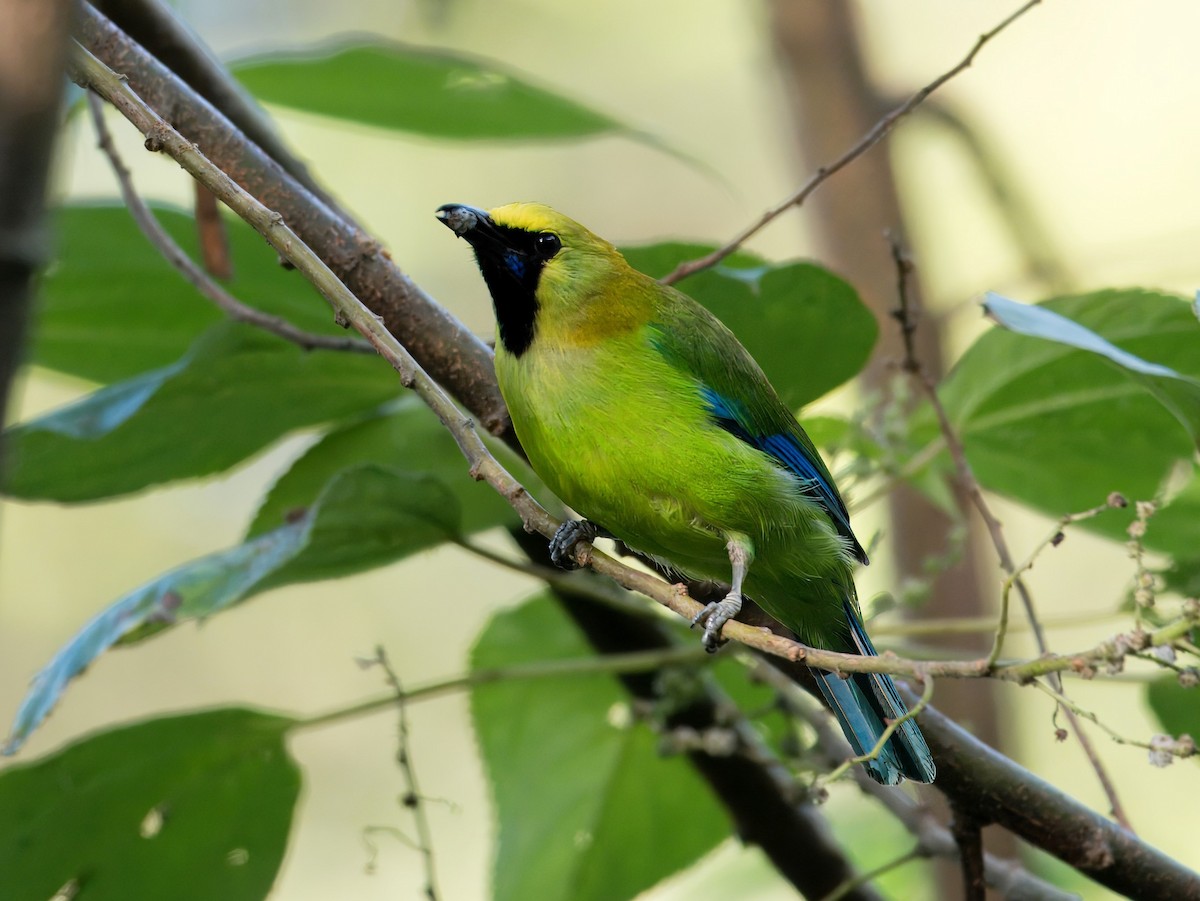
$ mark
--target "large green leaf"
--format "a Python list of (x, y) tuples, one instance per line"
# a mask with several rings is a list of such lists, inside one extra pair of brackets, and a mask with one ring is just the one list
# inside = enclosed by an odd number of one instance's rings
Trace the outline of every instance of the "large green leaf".
[(224, 709), (189, 715), (161, 718), (92, 735), (44, 759), (0, 771), (0, 896), (11, 901), (46, 901), (71, 882), (87, 901), (120, 901), (157, 898), (240, 901), (258, 901), (268, 894), (282, 860), (301, 778), (283, 743), (290, 720), (239, 709)]
[(310, 505), (330, 477), (344, 468), (365, 463), (375, 463), (414, 473), (426, 473), (440, 479), (454, 496), (462, 516), (462, 531), (467, 534), (516, 520), (514, 510), (491, 487), (470, 478), (467, 463), (450, 434), (425, 405), (412, 397), (405, 397), (391, 409), (330, 431), (295, 462), (274, 484), (265, 498), (248, 530), (248, 536), (254, 536), (276, 527), (296, 510)]
[[(472, 714), (495, 797), (499, 827), (492, 896), (499, 901), (536, 898), (540, 901), (592, 901), (628, 899), (695, 861), (729, 833), (729, 821), (683, 758), (660, 758), (655, 737), (645, 725), (624, 723), (612, 713), (628, 700), (612, 676), (594, 675), (528, 682), (496, 682), (476, 688), (472, 694)], [(473, 669), (492, 668), (543, 660), (585, 657), (591, 654), (580, 634), (548, 597), (538, 597), (493, 618), (472, 651)]]
[(22, 498), (77, 502), (125, 494), (163, 482), (221, 472), (292, 431), (371, 408), (401, 391), (393, 372), (377, 358), (357, 354), (311, 353), (250, 326), (222, 322), (205, 333), (178, 362), (106, 387), (68, 406), (7, 430), (8, 463), (2, 486), (6, 494)]
[[(1046, 307), (1018, 303), (991, 292), (984, 303), (985, 310), (1004, 327), (1019, 334), (1051, 341), (1096, 354), (1116, 366), (1131, 381), (1141, 386), (1177, 418), (1195, 443), (1200, 444), (1200, 380), (1189, 377), (1159, 363), (1149, 362), (1116, 346), (1078, 323)], [(1183, 328), (1184, 333), (1190, 332), (1193, 353), (1200, 348), (1200, 328)]]
[[(766, 373), (783, 400), (794, 410), (852, 378), (865, 366), (878, 335), (877, 322), (850, 285), (819, 266), (803, 263), (771, 265), (747, 254), (737, 254), (718, 266), (687, 278), (677, 286), (712, 311), (736, 334)], [(633, 267), (653, 277), (663, 277), (683, 261), (695, 259), (713, 250), (708, 246), (678, 243), (664, 243), (622, 250)]]
[[(1195, 452), (1190, 437), (1170, 412), (1118, 367), (1099, 355), (1054, 342), (1032, 339), (997, 327), (986, 333), (969, 348), (942, 386), (942, 399), (963, 440), (970, 463), (984, 487), (1011, 496), (1056, 516), (1100, 504), (1111, 491), (1119, 491), (1132, 499), (1152, 498), (1180, 460), (1189, 460)], [(1176, 297), (1142, 291), (1109, 291), (1048, 301), (1044, 307), (1076, 322), (1126, 352), (1193, 377), (1200, 375), (1200, 329), (1186, 302)], [(1194, 523), (1189, 540), (1200, 539)], [(1091, 523), (1102, 528), (1114, 528), (1113, 523)]]
[(273, 54), (236, 63), (232, 68), (239, 80), (261, 101), (375, 126), (449, 139), (559, 139), (632, 132), (619, 122), (560, 95), (535, 86), (491, 62), (462, 55), (385, 42), (345, 39), (325, 47)]
[[(57, 212), (54, 221), (58, 247), (55, 261), (42, 279), (31, 334), (30, 361), (49, 368), (100, 382), (116, 381), (175, 362), (205, 329), (224, 318), (221, 313), (184, 280), (145, 239), (124, 207), (118, 204), (68, 205)], [(277, 254), (241, 219), (225, 217), (234, 275), (226, 287), (243, 302), (285, 317), (306, 330), (339, 334), (328, 304), (298, 274), (279, 267)], [(196, 226), (188, 213), (160, 206), (154, 212), (165, 229), (188, 252), (196, 258)]]
[(36, 676), (18, 712), (3, 753), (14, 753), (57, 703), (67, 684), (114, 644), (140, 639), (184, 621), (207, 618), (258, 592), (284, 584), (342, 576), (387, 563), (440, 542), (457, 533), (460, 527), (456, 500), (449, 490), (432, 476), (391, 471), (378, 466), (365, 465), (336, 474), (310, 508), (283, 525), (232, 548), (191, 561), (160, 576), (115, 601), (84, 626)]

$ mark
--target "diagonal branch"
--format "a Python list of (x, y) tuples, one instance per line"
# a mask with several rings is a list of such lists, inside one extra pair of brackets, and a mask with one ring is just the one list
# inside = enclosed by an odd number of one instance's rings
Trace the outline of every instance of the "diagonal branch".
[(120, 26), (122, 30), (161, 60), (169, 64), (173, 72), (215, 107), (222, 110), (241, 132), (323, 203), (341, 216), (347, 216), (333, 197), (322, 189), (303, 162), (290, 150), (269, 117), (242, 86), (233, 79), (215, 56), (198, 42), (194, 35), (169, 6), (159, 0), (95, 0), (94, 5)]

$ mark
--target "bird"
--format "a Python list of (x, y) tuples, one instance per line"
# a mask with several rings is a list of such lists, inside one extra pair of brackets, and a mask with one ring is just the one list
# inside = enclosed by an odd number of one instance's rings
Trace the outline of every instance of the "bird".
[[(678, 573), (730, 585), (729, 594), (705, 607), (692, 622), (703, 626), (702, 643), (712, 652), (722, 643), (721, 630), (748, 596), (807, 645), (860, 655), (876, 654), (863, 624), (854, 582), (855, 567), (869, 558), (851, 529), (847, 508), (820, 453), (749, 353), (726, 326), (694, 299), (633, 269), (613, 244), (544, 204), (521, 202), (485, 210), (461, 204), (445, 204), (435, 212), (440, 221), (469, 244), (493, 303), (497, 325), (495, 371), (515, 432), (533, 470), (566, 505), (584, 518), (566, 520), (550, 542), (550, 556), (561, 565), (569, 563), (576, 543), (611, 536)], [(846, 676), (814, 668), (817, 684), (857, 756), (869, 755), (890, 723), (908, 713), (892, 679), (884, 674), (855, 673)], [(914, 718), (907, 718), (864, 768), (882, 784), (934, 781), (936, 765)]]

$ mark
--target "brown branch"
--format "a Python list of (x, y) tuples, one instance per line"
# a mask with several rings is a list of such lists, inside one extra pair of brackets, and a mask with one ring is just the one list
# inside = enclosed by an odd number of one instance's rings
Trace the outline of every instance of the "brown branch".
[(242, 133), (179, 78), (141, 48), (86, 2), (80, 9), (77, 35), (82, 45), (112, 70), (119, 73), (150, 109), (213, 159), (248, 193), (275, 211), (329, 266), (351, 291), (362, 299), (392, 333), (405, 336), (407, 349), (419, 363), (433, 367), (440, 381), (474, 413), (486, 429), (498, 435), (510, 430), (505, 406), (494, 379), (491, 350), (399, 270), (382, 246), (354, 223), (323, 202)]
[(1041, 0), (1030, 0), (992, 29), (980, 36), (970, 51), (958, 64), (935, 79), (915, 93), (906, 101), (885, 115), (854, 145), (834, 161), (822, 167), (799, 189), (763, 213), (757, 221), (744, 229), (726, 244), (704, 257), (683, 263), (661, 280), (665, 284), (673, 284), (686, 277), (721, 262), (766, 226), (792, 207), (800, 206), (816, 189), (833, 175), (861, 156), (888, 135), (902, 118), (908, 115), (944, 84), (971, 66), (975, 58), (985, 45), (1035, 6), (1040, 4)]
[(959, 850), (964, 884), (963, 901), (984, 901), (986, 893), (982, 836), (982, 826), (964, 805), (952, 805), (953, 815), (952, 832)]
[(199, 43), (194, 34), (167, 5), (156, 0), (94, 0), (94, 5), (136, 41), (169, 66), (170, 70), (226, 116), (236, 128), (324, 204), (343, 218), (348, 217), (333, 198), (320, 186), (302, 161), (291, 152), (271, 120), (245, 89), (229, 73), (210, 51)]
[(194, 207), (196, 224), (204, 270), (215, 278), (226, 280), (233, 278), (233, 268), (226, 225), (219, 212), (219, 205), (213, 195), (205, 189), (198, 182), (194, 182)]
[[(965, 449), (938, 394), (934, 381), (926, 374), (915, 351), (916, 312), (910, 302), (907, 288), (912, 262), (895, 236), (888, 236), (897, 270), (898, 307), (894, 315), (900, 326), (905, 348), (903, 367), (921, 387), (935, 413), (943, 439), (953, 461), (959, 483), (984, 522), (1002, 568), (1021, 599), (1040, 654), (1043, 658), (1049, 654), (1045, 632), (1036, 613), (1032, 597), (1009, 548), (1000, 522), (991, 510), (966, 456)], [(1111, 778), (1073, 709), (1061, 703), (1059, 708), (1067, 719), (1109, 802), (1111, 813), (1124, 828), (1133, 831)], [(1057, 670), (1045, 674), (1059, 695), (1066, 696)], [(988, 660), (994, 663), (1002, 636), (998, 630), (996, 644)], [(1007, 624), (1007, 593), (1006, 589), (1000, 629)]]
[[(131, 173), (118, 153), (103, 117), (102, 105), (97, 94), (89, 92), (87, 99), (99, 146), (106, 155), (117, 178), (123, 200), (139, 228), (150, 243), (188, 282), (232, 319), (255, 326), (308, 350), (319, 349), (375, 354), (375, 350), (370, 344), (357, 338), (319, 335), (302, 330), (281, 317), (271, 315), (243, 303), (224, 289), (187, 255), (158, 221), (153, 212), (133, 186)], [(211, 198), (212, 194), (197, 181), (197, 187)]]

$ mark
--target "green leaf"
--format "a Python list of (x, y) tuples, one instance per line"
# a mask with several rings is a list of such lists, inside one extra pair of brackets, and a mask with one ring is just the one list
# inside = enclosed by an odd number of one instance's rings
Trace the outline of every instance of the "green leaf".
[(560, 139), (633, 132), (616, 120), (560, 95), (535, 86), (491, 62), (458, 54), (360, 38), (290, 53), (278, 53), (236, 63), (232, 68), (237, 77), (260, 101), (380, 127), (448, 139)]
[(281, 863), (300, 786), (299, 770), (286, 751), (283, 738), (292, 720), (239, 709), (226, 709), (155, 719), (89, 736), (46, 758), (0, 771), (0, 894), (9, 899), (49, 899), (71, 881), (88, 901), (124, 901), (135, 898), (210, 899), (257, 901), (267, 896)]
[[(743, 252), (727, 258), (723, 264), (685, 279), (676, 286), (709, 309), (730, 328), (758, 362), (785, 403), (795, 410), (857, 375), (866, 364), (879, 332), (875, 318), (859, 299), (852, 286), (816, 265), (805, 263), (771, 265)], [(700, 257), (714, 249), (709, 246), (679, 243), (665, 243), (621, 250), (633, 267), (657, 279), (671, 272), (679, 263)]]
[[(56, 259), (41, 280), (31, 336), (30, 361), (61, 372), (99, 382), (116, 381), (171, 364), (178, 359), (204, 330), (223, 319), (223, 315), (178, 274), (146, 240), (122, 204), (79, 204), (59, 209), (54, 220), (58, 246)], [(274, 251), (243, 221), (229, 215), (224, 219), (235, 276), (224, 286), (243, 302), (281, 316), (310, 331), (339, 335), (329, 306), (299, 274), (283, 270)], [(165, 229), (193, 258), (197, 258), (196, 225), (188, 213), (169, 207), (155, 207), (155, 214)]]
[(1156, 680), (1147, 685), (1147, 702), (1164, 728), (1165, 732), (1176, 738), (1184, 734), (1200, 739), (1200, 689), (1194, 687), (1188, 688), (1181, 686), (1175, 677), (1165, 677)]
[[(1192, 441), (1169, 412), (1121, 370), (1097, 355), (1054, 342), (1035, 340), (998, 328), (988, 331), (968, 349), (940, 389), (942, 399), (964, 443), (969, 460), (981, 484), (1057, 516), (1101, 504), (1111, 491), (1119, 491), (1132, 499), (1153, 498), (1178, 463), (1193, 457)], [(1200, 331), (1185, 302), (1176, 297), (1137, 290), (1112, 291), (1048, 301), (1043, 306), (1074, 321), (1130, 354), (1168, 366), (1191, 377), (1200, 374)], [(1087, 527), (1112, 528), (1112, 523), (1093, 521)]]
[(276, 570), (267, 574), (252, 589), (256, 592), (292, 583), (335, 578), (383, 565), (461, 534), (461, 517), (456, 498), (442, 481), (431, 475), (396, 471), (367, 463), (335, 475), (319, 497), (315, 507), (315, 516), (300, 551)]
[[(610, 675), (581, 676), (532, 682), (494, 682), (472, 691), (472, 715), (495, 796), (499, 825), (493, 892), (496, 901), (524, 899), (590, 901), (629, 899), (698, 859), (729, 833), (729, 823), (705, 786), (682, 757), (660, 758), (653, 733), (642, 724), (621, 724), (619, 713), (629, 700)], [(586, 657), (591, 654), (582, 637), (549, 597), (538, 597), (494, 617), (473, 648), (471, 664), (475, 670), (546, 660)]]
[(223, 471), (296, 429), (344, 417), (398, 395), (400, 387), (392, 371), (377, 358), (354, 354), (309, 352), (249, 326), (225, 322), (210, 328), (178, 362), (106, 387), (78, 401), (6, 431), (8, 462), (3, 481), (4, 493), (26, 499), (77, 502), (122, 495), (160, 483)]
[(375, 463), (414, 473), (426, 473), (441, 480), (455, 499), (462, 516), (462, 532), (467, 534), (516, 520), (516, 513), (492, 488), (469, 477), (468, 465), (453, 438), (426, 406), (412, 397), (404, 397), (391, 409), (330, 431), (297, 460), (272, 486), (248, 530), (251, 537), (276, 527), (298, 509), (311, 504), (329, 478), (342, 469), (364, 463)]
[[(1200, 382), (1159, 363), (1152, 363), (1122, 349), (1076, 322), (1045, 307), (1018, 303), (990, 292), (984, 303), (985, 310), (1004, 327), (1019, 334), (1051, 341), (1099, 355), (1113, 364), (1132, 381), (1145, 389), (1178, 419), (1196, 444), (1200, 445)], [(1192, 328), (1191, 333), (1193, 352), (1200, 351), (1200, 328)]]
[(342, 576), (387, 563), (440, 542), (459, 532), (459, 520), (455, 497), (434, 477), (392, 471), (368, 464), (335, 475), (308, 512), (283, 525), (232, 548), (191, 561), (164, 574), (115, 601), (84, 626), (36, 676), (19, 710), (3, 753), (13, 754), (55, 706), (68, 683), (115, 643), (137, 641), (180, 622), (212, 616), (255, 593), (285, 584)]

